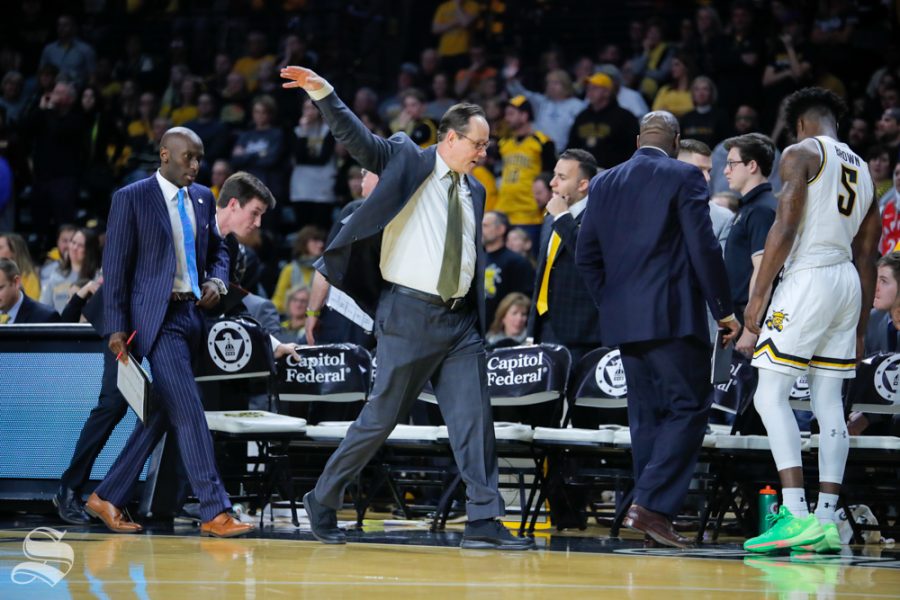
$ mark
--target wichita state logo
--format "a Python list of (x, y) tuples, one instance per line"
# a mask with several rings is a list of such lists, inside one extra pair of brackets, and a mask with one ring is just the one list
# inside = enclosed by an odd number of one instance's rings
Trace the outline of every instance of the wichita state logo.
[(611, 397), (616, 398), (621, 398), (627, 395), (627, 387), (626, 378), (619, 349), (614, 349), (602, 356), (597, 365), (595, 371), (595, 382), (601, 391)]
[(788, 314), (782, 311), (774, 311), (765, 322), (766, 327), (770, 330), (775, 330), (779, 332), (783, 331), (785, 324), (790, 320)]
[(888, 402), (897, 403), (898, 401), (897, 395), (900, 382), (900, 354), (894, 354), (881, 362), (875, 370), (874, 379), (875, 388), (881, 398)]
[(221, 321), (214, 324), (209, 332), (207, 342), (209, 354), (216, 366), (225, 371), (231, 373), (239, 371), (247, 365), (252, 355), (252, 349), (250, 337), (245, 328), (235, 321)]

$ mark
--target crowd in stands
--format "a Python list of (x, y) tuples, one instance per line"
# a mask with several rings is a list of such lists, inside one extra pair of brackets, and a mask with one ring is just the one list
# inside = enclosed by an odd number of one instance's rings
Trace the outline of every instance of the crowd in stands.
[(488, 191), (483, 237), (493, 263), (487, 268), (490, 342), (505, 337), (521, 341), (535, 288), (534, 269), (556, 159), (565, 149), (586, 149), (602, 171), (627, 160), (634, 150), (639, 119), (650, 110), (668, 110), (680, 119), (683, 139), (695, 139), (711, 149), (710, 194), (733, 214), (743, 193), (726, 178), (729, 137), (756, 132), (773, 139), (775, 154), (766, 180), (778, 194), (780, 151), (793, 142), (781, 110), (783, 98), (802, 87), (821, 85), (845, 99), (851, 111), (841, 123), (841, 137), (869, 163), (884, 217), (883, 253), (892, 252), (900, 241), (900, 54), (896, 40), (898, 16), (892, 3), (851, 0), (665, 3), (627, 2), (616, 8), (591, 2), (536, 0), (512, 3), (466, 0), (414, 3), (406, 17), (394, 3), (242, 0), (202, 2), (54, 2), (50, 0), (17, 0), (8, 7), (0, 47), (0, 233), (0, 255), (17, 263), (23, 293), (62, 313), (73, 296), (84, 298), (98, 285), (105, 221), (114, 189), (155, 173), (162, 133), (179, 124), (197, 132), (206, 149), (199, 180), (217, 194), (225, 178), (239, 169), (258, 176), (279, 201), (257, 234), (241, 241), (248, 258), (246, 284), (276, 305), (285, 331), (302, 339), (312, 283), (312, 267), (342, 206), (361, 197), (362, 173), (305, 94), (282, 89), (277, 71), (291, 63), (311, 67), (333, 82), (346, 102), (371, 131), (386, 136), (403, 131), (424, 148), (434, 143), (441, 114), (458, 100), (478, 103), (486, 109), (493, 139), (475, 175)]

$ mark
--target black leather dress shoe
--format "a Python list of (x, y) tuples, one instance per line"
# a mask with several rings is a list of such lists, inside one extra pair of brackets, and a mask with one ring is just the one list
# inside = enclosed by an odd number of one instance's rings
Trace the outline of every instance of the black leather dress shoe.
[(85, 525), (91, 522), (90, 516), (85, 512), (83, 503), (78, 493), (71, 489), (63, 486), (59, 488), (57, 493), (53, 499), (53, 503), (57, 510), (59, 517), (67, 523), (74, 525)]
[(303, 503), (307, 513), (310, 523), (311, 530), (315, 538), (321, 542), (328, 544), (346, 544), (346, 535), (337, 525), (336, 511), (328, 507), (321, 505), (315, 498), (314, 489), (303, 495)]
[(467, 523), (460, 547), (464, 549), (492, 549), (516, 551), (529, 550), (535, 547), (533, 539), (528, 537), (522, 538), (513, 536), (505, 526), (498, 520), (481, 520)]

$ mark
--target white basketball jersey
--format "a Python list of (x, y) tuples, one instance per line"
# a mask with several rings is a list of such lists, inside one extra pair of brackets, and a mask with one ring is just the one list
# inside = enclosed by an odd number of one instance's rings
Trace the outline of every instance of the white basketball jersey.
[(807, 199), (804, 212), (792, 250), (785, 264), (785, 273), (802, 269), (838, 264), (852, 260), (851, 244), (873, 200), (874, 187), (866, 163), (845, 144), (826, 136), (814, 137), (818, 145), (822, 161), (819, 171), (807, 184)]

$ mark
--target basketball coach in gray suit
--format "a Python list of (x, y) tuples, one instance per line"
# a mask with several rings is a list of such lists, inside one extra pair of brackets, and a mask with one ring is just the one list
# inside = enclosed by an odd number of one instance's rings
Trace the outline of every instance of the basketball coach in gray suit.
[(369, 401), (326, 466), (314, 490), (303, 496), (314, 536), (325, 543), (345, 543), (344, 533), (337, 527), (335, 510), (342, 505), (345, 487), (364, 468), (430, 379), (448, 429), (453, 454), (467, 489), (467, 523), (461, 546), (465, 548), (498, 548), (517, 551), (534, 547), (531, 539), (513, 537), (497, 519), (505, 513), (498, 489), (498, 470), (493, 425), (486, 380), (484, 281), (484, 256), (480, 229), (486, 192), (470, 174), (489, 144), (489, 127), (481, 107), (461, 103), (450, 108), (440, 122), (437, 145), (423, 150), (403, 132), (386, 139), (373, 135), (344, 104), (327, 81), (304, 67), (291, 66), (281, 70), (285, 88), (303, 88), (318, 106), (335, 137), (364, 168), (381, 176), (378, 186), (331, 243), (315, 266), (331, 284), (347, 293), (375, 319), (377, 374)]

